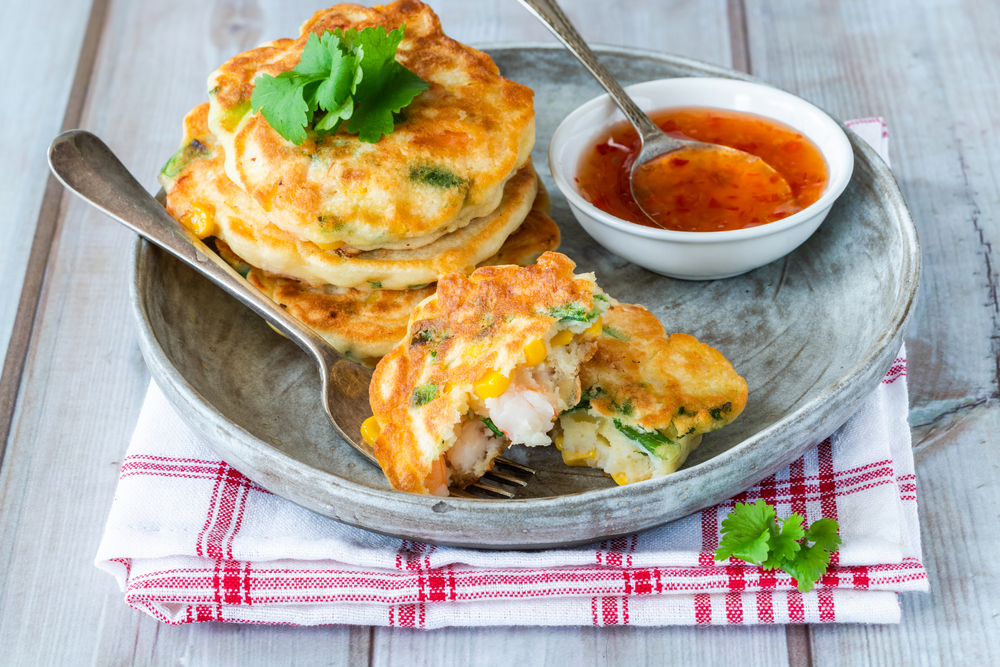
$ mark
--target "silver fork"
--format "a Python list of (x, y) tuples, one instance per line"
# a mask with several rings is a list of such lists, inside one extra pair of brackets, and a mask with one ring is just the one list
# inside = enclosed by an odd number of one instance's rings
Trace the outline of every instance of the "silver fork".
[[(360, 426), (371, 414), (368, 392), (372, 371), (347, 359), (324, 340), (253, 286), (191, 232), (175, 221), (157, 201), (144, 189), (107, 146), (97, 136), (82, 130), (72, 130), (58, 136), (51, 144), (48, 154), (50, 167), (59, 180), (71, 191), (104, 213), (173, 255), (210, 280), (271, 324), (314, 358), (321, 376), (323, 404), (329, 418), (344, 440), (371, 462), (377, 465), (373, 448), (360, 437)], [(535, 473), (532, 469), (499, 457), (496, 462), (508, 472), (498, 470), (487, 474), (489, 479), (503, 485), (519, 487), (527, 486), (526, 477)], [(507, 498), (515, 494), (499, 485), (480, 482), (469, 487), (479, 492)], [(456, 489), (453, 494), (462, 497), (476, 497)]]

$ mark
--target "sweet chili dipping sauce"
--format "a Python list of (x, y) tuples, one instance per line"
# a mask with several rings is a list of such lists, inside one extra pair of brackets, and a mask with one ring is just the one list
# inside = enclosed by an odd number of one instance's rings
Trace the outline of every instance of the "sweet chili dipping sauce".
[(690, 107), (667, 109), (649, 114), (655, 123), (670, 135), (734, 148), (759, 157), (787, 181), (788, 189), (774, 176), (769, 183), (745, 160), (719, 159), (716, 151), (704, 151), (705, 158), (681, 148), (672, 159), (662, 161), (657, 182), (670, 184), (644, 197), (648, 211), (651, 207), (658, 225), (647, 217), (633, 199), (629, 179), (633, 163), (641, 148), (637, 133), (626, 121), (608, 130), (582, 158), (577, 180), (582, 196), (596, 207), (619, 218), (649, 227), (698, 232), (746, 229), (782, 219), (807, 207), (820, 197), (828, 180), (827, 166), (818, 148), (799, 132), (774, 120), (747, 113), (719, 109)]

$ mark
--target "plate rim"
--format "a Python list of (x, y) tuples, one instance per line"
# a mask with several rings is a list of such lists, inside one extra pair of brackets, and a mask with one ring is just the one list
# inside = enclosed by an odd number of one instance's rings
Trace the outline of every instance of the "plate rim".
[[(668, 476), (636, 484), (543, 498), (496, 501), (425, 496), (381, 488), (322, 471), (289, 456), (257, 438), (216, 410), (171, 363), (156, 339), (141, 291), (151, 276), (142, 272), (152, 246), (136, 236), (131, 259), (130, 300), (137, 327), (140, 347), (154, 380), (188, 426), (231, 466), (279, 496), (348, 525), (399, 538), (478, 549), (534, 549), (571, 546), (625, 535), (674, 521), (740, 492), (792, 461), (818, 442), (810, 440), (793, 446), (741, 482), (739, 491), (728, 491), (662, 515), (648, 509), (651, 502), (673, 491), (675, 499), (684, 500), (685, 489), (737, 458), (746, 458), (796, 426), (815, 421), (818, 408), (839, 403), (843, 407), (820, 427), (831, 435), (875, 388), (898, 351), (918, 295), (922, 262), (917, 232), (894, 175), (874, 150), (832, 114), (845, 131), (858, 158), (872, 170), (874, 181), (885, 186), (880, 197), (886, 208), (891, 208), (902, 236), (905, 266), (900, 269), (901, 283), (885, 328), (860, 359), (807, 403), (719, 455)], [(676, 68), (686, 68), (696, 75), (714, 75), (768, 84), (750, 75), (702, 61), (652, 50), (608, 45), (592, 45), (596, 52), (656, 60)], [(496, 42), (475, 45), (485, 51), (564, 50), (561, 45), (542, 42)], [(466, 517), (481, 527), (504, 526), (521, 540), (470, 538)], [(297, 479), (262, 478), (253, 465), (266, 459), (280, 464)], [(290, 498), (286, 494), (290, 482), (307, 481), (314, 492)], [(394, 529), (379, 530), (388, 516), (409, 517)], [(232, 447), (221, 446), (214, 436), (233, 438), (245, 451), (237, 453)], [(575, 527), (575, 537), (565, 540), (565, 533)], [(497, 530), (485, 531), (496, 538)]]

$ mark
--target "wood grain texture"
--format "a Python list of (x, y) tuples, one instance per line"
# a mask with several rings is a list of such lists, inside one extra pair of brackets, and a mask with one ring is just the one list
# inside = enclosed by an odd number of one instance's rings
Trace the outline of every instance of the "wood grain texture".
[[(932, 596), (905, 596), (902, 626), (793, 629), (775, 628), (504, 628), (421, 631), (334, 627), (166, 626), (125, 606), (114, 581), (91, 565), (148, 378), (136, 345), (127, 298), (128, 233), (75, 200), (64, 198), (5, 462), (0, 472), (0, 645), (13, 664), (134, 665), (451, 664), (702, 664), (706, 665), (991, 664), (999, 662), (997, 538), (997, 382), (1000, 338), (996, 259), (992, 254), (998, 199), (996, 145), (1000, 49), (989, 28), (1000, 20), (995, 3), (884, 0), (866, 1), (650, 0), (617, 6), (594, 0), (565, 0), (567, 12), (588, 40), (674, 52), (720, 64), (747, 62), (754, 74), (812, 100), (841, 118), (881, 114), (891, 122), (893, 163), (921, 234), (925, 261), (924, 289), (908, 342), (924, 543), (932, 582)], [(178, 144), (182, 114), (204, 98), (206, 76), (223, 59), (259, 41), (293, 34), (318, 3), (301, 0), (175, 0), (169, 3), (112, 0), (83, 119), (83, 126), (101, 135), (150, 190), (156, 189), (155, 173)], [(16, 225), (0, 227), (0, 278), (19, 286), (39, 203), (45, 184), (44, 147), (60, 126), (70, 85), (52, 64), (42, 97), (25, 106), (0, 106), (0, 138), (40, 143), (42, 157), (24, 148), (16, 168), (0, 178), (0, 201), (16, 203)], [(550, 39), (515, 0), (435, 1), (448, 34), (472, 43)], [(86, 4), (62, 0), (20, 2), (0, 24), (5, 43), (58, 30), (84, 32)], [(0, 345), (6, 346), (15, 296), (0, 297)], [(748, 32), (742, 45), (729, 20), (743, 10)], [(16, 50), (17, 56), (39, 58), (37, 48)], [(32, 132), (3, 134), (18, 125)]]
[(995, 93), (1000, 75), (1000, 49), (990, 28), (1000, 21), (997, 4), (968, 1), (943, 2), (788, 2), (748, 2), (748, 25), (754, 74), (810, 99), (840, 118), (882, 114), (889, 124), (893, 167), (919, 232), (924, 260), (923, 288), (907, 340), (910, 394), (925, 562), (931, 578), (931, 596), (904, 596), (901, 626), (811, 628), (812, 660), (815, 665), (860, 664), (994, 664), (999, 663), (1000, 569), (994, 556), (1000, 546), (996, 530), (1000, 490), (995, 480), (1000, 457), (994, 444), (998, 418), (998, 342), (997, 259), (991, 249), (997, 235), (996, 215), (1000, 186), (995, 150), (991, 149), (1000, 126), (1000, 100)]
[[(0, 41), (9, 54), (0, 77), (8, 101), (0, 106), (0, 152), (4, 157), (0, 172), (0, 200), (4, 206), (5, 221), (0, 226), (0, 283), (5, 287), (0, 293), (0, 359), (4, 358), (12, 329), (22, 282), (46, 183), (46, 179), (38, 177), (46, 171), (46, 149), (50, 140), (60, 130), (72, 86), (90, 9), (90, 2), (67, 3), (63, 0), (10, 0), (4, 3), (0, 31)], [(52, 22), (53, 15), (61, 15), (61, 21)]]
[(732, 666), (736, 661), (748, 667), (775, 667), (787, 665), (784, 628), (772, 626), (755, 628), (687, 627), (643, 628), (622, 627), (600, 628), (457, 628), (429, 632), (403, 629), (376, 629), (371, 665), (390, 665), (411, 664), (444, 667), (510, 665), (533, 667), (545, 665), (583, 667), (602, 665), (620, 665), (627, 667), (643, 665), (676, 665), (680, 667), (711, 665)]
[[(117, 471), (149, 379), (136, 346), (127, 299), (128, 233), (75, 199), (66, 198), (47, 275), (6, 461), (0, 477), (0, 643), (18, 664), (256, 664), (260, 665), (357, 663), (369, 661), (371, 638), (392, 639), (394, 631), (370, 631), (366, 628), (283, 628), (207, 625), (168, 627), (124, 605), (113, 580), (93, 567), (92, 561), (117, 480)], [(223, 59), (255, 42), (291, 34), (316, 5), (302, 2), (180, 1), (167, 4), (112, 1), (81, 126), (101, 135), (150, 190), (156, 189), (155, 173), (178, 144), (182, 114), (205, 97), (205, 76)], [(594, 11), (597, 3), (570, 3), (570, 12), (590, 39), (662, 49), (665, 35), (685, 54), (728, 63), (723, 0), (698, 4), (674, 3), (656, 7), (656, 14), (675, 13), (672, 30), (655, 29), (636, 14), (620, 13), (616, 24)], [(545, 34), (515, 3), (450, 3), (438, 4), (450, 33), (470, 43), (540, 38)], [(727, 646), (757, 646), (783, 654), (783, 629), (763, 633), (738, 632), (705, 654), (707, 664), (721, 664)], [(641, 633), (599, 633), (591, 629), (589, 642), (600, 642), (625, 659), (645, 650)], [(531, 630), (547, 637), (551, 656), (579, 643), (580, 632)], [(439, 643), (446, 655), (461, 647), (469, 632), (447, 630), (422, 636)], [(486, 655), (503, 658), (504, 630), (494, 630), (480, 647)], [(417, 664), (433, 664), (425, 650), (416, 647)], [(688, 28), (692, 22), (713, 30), (695, 37)]]
[(84, 96), (88, 85), (106, 0), (76, 4), (67, 21), (46, 38), (54, 40), (54, 48), (36, 48), (46, 13), (58, 9), (60, 0), (41, 3), (17, 2), (7, 7), (0, 29), (0, 40), (13, 49), (13, 62), (4, 72), (2, 83), (9, 96), (18, 102), (0, 105), (0, 148), (6, 159), (0, 167), (0, 201), (7, 207), (8, 224), (0, 226), (0, 283), (7, 288), (0, 293), (0, 436), (0, 467), (4, 456), (42, 284), (56, 226), (62, 189), (53, 176), (39, 177), (45, 172), (47, 143), (56, 132), (74, 127), (79, 121)]

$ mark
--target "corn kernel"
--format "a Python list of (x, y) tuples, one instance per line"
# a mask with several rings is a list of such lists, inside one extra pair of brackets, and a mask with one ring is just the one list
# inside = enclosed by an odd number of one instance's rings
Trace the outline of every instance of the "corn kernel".
[(544, 361), (547, 355), (547, 351), (544, 342), (540, 339), (539, 339), (527, 344), (524, 349), (526, 357), (526, 361), (527, 365), (532, 366), (536, 365)]
[(566, 329), (554, 335), (550, 340), (550, 345), (554, 347), (566, 345), (572, 341), (574, 335), (571, 330)]
[(558, 451), (563, 451), (564, 434), (560, 433), (554, 436), (554, 444)]
[(476, 344), (469, 345), (464, 352), (464, 356), (472, 358), (473, 357), (479, 356), (485, 347), (484, 343), (474, 343)]
[(474, 390), (476, 395), (481, 399), (494, 398), (498, 397), (504, 393), (510, 384), (510, 378), (506, 377), (496, 370), (491, 370), (478, 379), (474, 384)]
[(603, 328), (603, 323), (602, 318), (598, 318), (593, 325), (583, 332), (585, 336), (594, 337), (601, 336)]
[(370, 445), (374, 445), (374, 444), (380, 433), (381, 429), (380, 425), (375, 417), (371, 416), (363, 422), (360, 429), (363, 440)]
[(267, 322), (268, 326), (275, 332), (277, 333), (283, 337), (288, 338), (286, 335), (274, 326), (271, 323)]
[(627, 473), (621, 472), (615, 474), (612, 476), (615, 482), (619, 485), (624, 485), (628, 484)]
[(566, 465), (575, 467), (586, 466), (588, 459), (596, 457), (596, 449), (585, 452), (573, 452), (565, 450), (562, 450), (562, 456), (563, 460)]
[(341, 241), (337, 241), (333, 242), (329, 242), (325, 243), (317, 242), (316, 245), (321, 249), (327, 251), (333, 251), (337, 250), (345, 245), (345, 242)]
[(203, 239), (214, 234), (214, 206), (196, 203), (182, 216), (181, 223), (196, 235), (199, 239)]
[(443, 393), (443, 395), (447, 395), (451, 393), (451, 392), (454, 387), (453, 383), (449, 382), (446, 382), (444, 386)]

